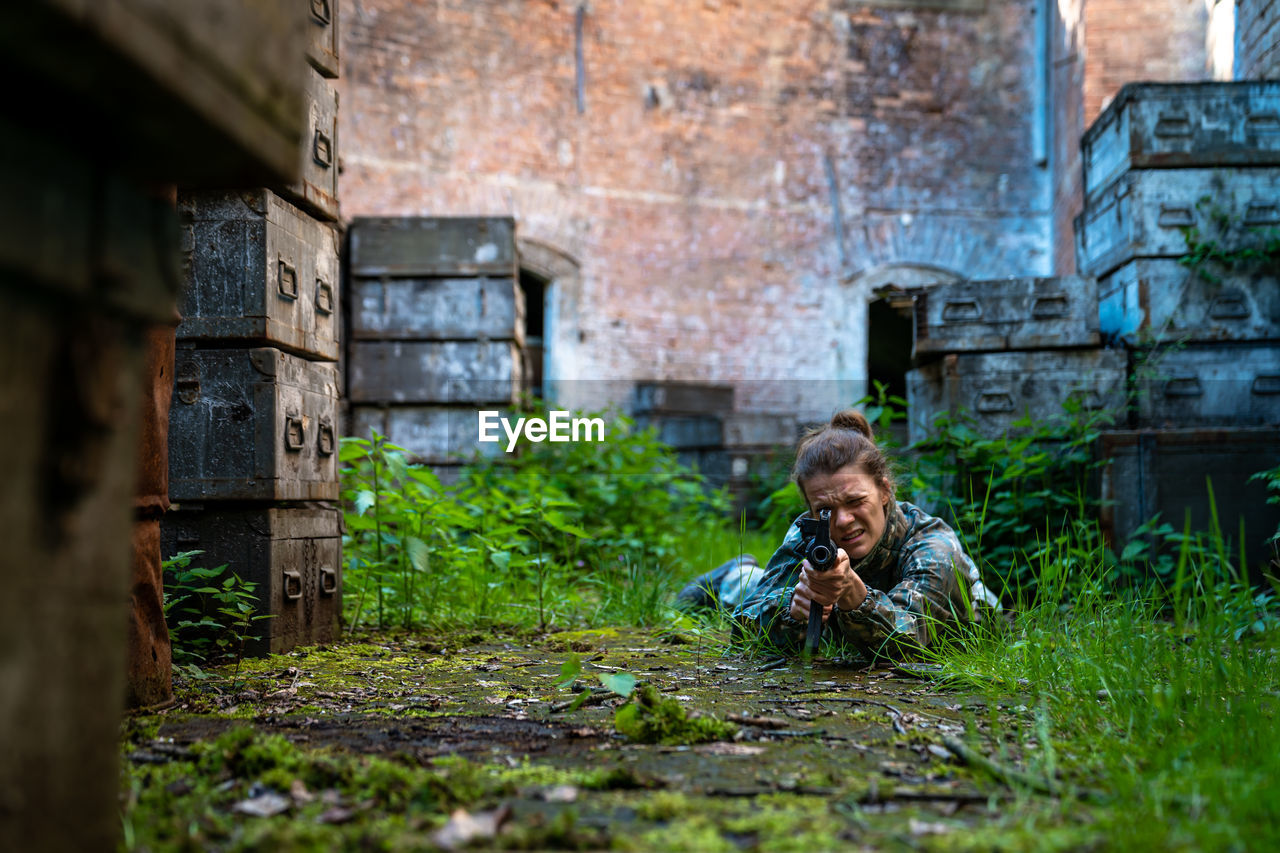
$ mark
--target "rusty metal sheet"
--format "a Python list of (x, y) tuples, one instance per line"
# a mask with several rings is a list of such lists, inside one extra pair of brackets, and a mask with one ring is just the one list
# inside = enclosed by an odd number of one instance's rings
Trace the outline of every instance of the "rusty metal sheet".
[(1139, 257), (1179, 257), (1187, 254), (1186, 229), (1196, 229), (1200, 234), (1216, 235), (1221, 220), (1231, 224), (1232, 234), (1280, 226), (1280, 167), (1264, 167), (1253, 169), (1175, 169), (1130, 171), (1108, 187), (1075, 220), (1077, 269), (1088, 275), (1102, 277), (1123, 264)]
[(500, 403), (513, 404), (521, 389), (522, 366), (519, 346), (510, 341), (385, 342), (375, 341), (356, 341), (349, 346), (348, 397), (354, 403)]
[(1199, 343), (1176, 347), (1140, 350), (1135, 353), (1134, 380), (1138, 393), (1138, 427), (1159, 427), (1238, 426), (1280, 424), (1280, 342), (1236, 342), (1232, 343)]
[(339, 0), (308, 0), (306, 7), (309, 35), (307, 58), (311, 65), (325, 78), (335, 78), (339, 76)]
[(975, 419), (978, 433), (990, 437), (1027, 430), (1023, 427), (1013, 427), (1015, 421), (1029, 417), (1034, 423), (1061, 419), (1065, 400), (1075, 396), (1086, 411), (1115, 411), (1117, 419), (1123, 416), (1127, 357), (1121, 349), (1074, 350), (953, 355), (907, 372), (908, 422), (909, 441), (916, 442), (928, 436), (933, 419), (944, 411), (956, 416), (962, 409)]
[(1211, 523), (1207, 480), (1212, 483), (1214, 502), (1229, 554), (1237, 555), (1240, 518), (1245, 522), (1246, 549), (1255, 581), (1261, 581), (1259, 569), (1276, 556), (1266, 541), (1280, 523), (1280, 505), (1268, 504), (1265, 483), (1249, 479), (1256, 472), (1280, 465), (1280, 431), (1275, 428), (1196, 429), (1108, 431), (1099, 435), (1096, 456), (1110, 462), (1102, 468), (1099, 483), (1104, 508), (1101, 519), (1103, 531), (1113, 547), (1120, 547), (1144, 521), (1161, 512), (1161, 519), (1181, 531), (1189, 512), (1192, 531), (1209, 531)]
[(163, 590), (160, 522), (158, 517), (148, 520), (135, 521), (133, 533), (133, 571), (129, 594), (130, 608), (127, 632), (127, 676), (126, 705), (132, 709), (160, 704), (172, 698), (171, 643), (163, 609)]
[(169, 468), (170, 496), (175, 500), (336, 500), (338, 496), (337, 443), (337, 376), (334, 364), (306, 361), (271, 348), (196, 349), (183, 347), (176, 353), (174, 394), (170, 410)]
[(466, 278), (357, 278), (352, 281), (350, 327), (352, 340), (425, 340), (474, 339), (513, 340), (524, 345), (525, 308), (524, 294), (514, 278), (479, 276)]
[(1104, 189), (1130, 169), (1230, 166), (1280, 166), (1280, 80), (1182, 83), (1132, 83), (1125, 85), (1084, 135), (1081, 144), (1086, 202), (1093, 203)]
[(338, 240), (335, 227), (316, 220), (266, 189), (237, 192), (202, 192), (182, 194), (178, 202), (184, 232), (183, 249), (187, 285), (182, 308), (183, 320), (177, 331), (179, 340), (274, 347), (311, 359), (335, 361), (339, 353), (339, 267)]
[(637, 414), (674, 415), (723, 415), (734, 410), (734, 386), (678, 381), (643, 381), (637, 383), (633, 400), (632, 411)]
[(1262, 267), (1230, 272), (1220, 281), (1210, 281), (1175, 259), (1140, 258), (1125, 264), (1098, 282), (1100, 327), (1104, 334), (1130, 342), (1195, 341), (1239, 341), (1280, 339), (1280, 272)]
[(490, 275), (518, 279), (518, 265), (515, 240), (515, 220), (509, 217), (360, 217), (353, 220), (350, 227), (349, 263), (351, 275), (357, 277), (401, 276), (405, 277)]
[(913, 357), (917, 359), (953, 352), (991, 352), (1070, 347), (1096, 347), (1100, 343), (1096, 284), (1093, 280), (1077, 276), (1062, 277), (1020, 277), (990, 280), (968, 280), (913, 289), (914, 344)]
[[(500, 426), (497, 431), (499, 442), (479, 442), (478, 410), (474, 408), (449, 408), (438, 406), (375, 406), (353, 405), (350, 412), (350, 434), (369, 439), (374, 429), (394, 444), (404, 448), (419, 462), (431, 465), (456, 464), (470, 460), (477, 454), (490, 457), (503, 457), (508, 439)], [(507, 410), (499, 410), (499, 415), (513, 420), (518, 416)]]
[(244, 580), (257, 584), (260, 613), (273, 615), (271, 619), (257, 621), (245, 651), (252, 656), (284, 652), (301, 645), (329, 642), (338, 638), (342, 591), (341, 535), (339, 509), (330, 507), (252, 507), (209, 504), (201, 506), (189, 504), (165, 516), (162, 523), (162, 546), (166, 556), (182, 551), (203, 550), (199, 564), (210, 568), (225, 564)]
[(278, 186), (278, 191), (307, 212), (323, 220), (336, 221), (339, 217), (338, 178), (338, 93), (331, 83), (314, 70), (308, 68), (305, 91), (307, 126), (300, 145), (301, 176), (299, 180)]

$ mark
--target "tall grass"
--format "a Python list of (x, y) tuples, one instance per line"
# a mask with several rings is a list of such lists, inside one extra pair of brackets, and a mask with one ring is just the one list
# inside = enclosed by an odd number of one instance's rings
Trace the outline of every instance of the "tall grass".
[(957, 680), (989, 693), (993, 684), (1024, 684), (1043, 732), (1027, 729), (1028, 761), (1033, 771), (1050, 775), (1059, 770), (1068, 782), (1102, 795), (1083, 834), (1115, 849), (1274, 849), (1280, 842), (1280, 804), (1276, 803), (1275, 780), (1280, 777), (1280, 748), (1276, 718), (1280, 705), (1280, 674), (1275, 614), (1266, 609), (1269, 601), (1223, 565), (1222, 547), (1183, 549), (1174, 581), (1145, 593), (1108, 590), (1105, 554), (1095, 545), (1040, 560), (1037, 603), (1017, 616), (1012, 633), (988, 632), (947, 646), (937, 658)]

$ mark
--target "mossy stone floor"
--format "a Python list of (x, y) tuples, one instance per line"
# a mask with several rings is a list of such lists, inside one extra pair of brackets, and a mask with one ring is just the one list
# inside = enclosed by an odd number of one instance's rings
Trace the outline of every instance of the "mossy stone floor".
[[(943, 745), (943, 737), (957, 737), (1003, 762), (1019, 764), (1033, 726), (1016, 684), (981, 696), (959, 693), (916, 673), (823, 659), (772, 666), (762, 659), (722, 654), (719, 639), (676, 643), (656, 632), (607, 630), (526, 638), (383, 636), (243, 662), (234, 688), (228, 666), (206, 681), (181, 681), (173, 708), (128, 718), (122, 740), (124, 844), (135, 849), (433, 849), (824, 850), (1076, 846), (1087, 838), (1087, 825), (1068, 803), (1015, 790), (962, 764)], [(687, 710), (736, 722), (736, 733), (724, 740), (690, 745), (633, 744), (614, 731), (613, 716), (621, 698), (600, 688), (596, 674), (629, 673)], [(598, 689), (581, 708), (565, 710), (574, 693), (556, 684), (571, 654), (583, 661), (577, 687)]]

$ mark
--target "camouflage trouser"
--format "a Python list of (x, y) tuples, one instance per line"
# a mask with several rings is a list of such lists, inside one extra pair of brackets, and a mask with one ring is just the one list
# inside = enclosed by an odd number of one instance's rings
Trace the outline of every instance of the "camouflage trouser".
[(764, 570), (757, 562), (753, 555), (745, 554), (727, 561), (716, 568), (696, 578), (684, 587), (677, 597), (677, 605), (690, 609), (722, 609), (731, 613), (742, 603), (764, 575)]

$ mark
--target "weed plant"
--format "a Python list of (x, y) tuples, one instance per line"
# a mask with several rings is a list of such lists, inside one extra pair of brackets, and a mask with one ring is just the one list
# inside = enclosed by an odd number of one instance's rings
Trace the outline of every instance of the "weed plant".
[(671, 619), (670, 588), (688, 573), (687, 547), (720, 526), (728, 503), (722, 494), (709, 491), (699, 474), (678, 464), (674, 452), (622, 415), (608, 414), (611, 432), (604, 443), (545, 443), (524, 445), (509, 461), (477, 460), (464, 468), (457, 482), (447, 487), (426, 467), (409, 463), (406, 452), (375, 433), (372, 439), (343, 438), (341, 451), (346, 527), (344, 541), (347, 626), (398, 624), (402, 628), (499, 625), (544, 631), (552, 625), (655, 624)]
[[(1061, 776), (1102, 805), (1090, 818), (1096, 824), (1088, 831), (1113, 849), (1272, 849), (1280, 837), (1270, 785), (1280, 771), (1280, 753), (1274, 741), (1280, 701), (1280, 671), (1277, 667), (1277, 621), (1269, 593), (1261, 598), (1232, 565), (1202, 557), (1225, 552), (1221, 539), (1198, 551), (1184, 538), (1172, 580), (1142, 592), (1132, 588), (1116, 592), (1109, 581), (1108, 558), (1095, 541), (1065, 545), (1056, 555), (1042, 552), (1036, 565), (1038, 602), (1018, 615), (1013, 634), (987, 632), (958, 641), (942, 649), (936, 658), (955, 679), (990, 694), (994, 685), (1028, 684), (1028, 723), (1019, 736), (1029, 769), (1041, 777)], [(1065, 814), (1079, 806), (1070, 796), (1060, 803)]]
[(209, 568), (191, 565), (203, 551), (195, 550), (179, 553), (161, 563), (164, 580), (163, 609), (171, 641), (173, 667), (189, 677), (205, 678), (204, 665), (234, 660), (238, 671), (246, 643), (254, 628), (254, 623), (271, 618), (270, 614), (261, 613), (255, 583), (243, 580), (225, 565)]

